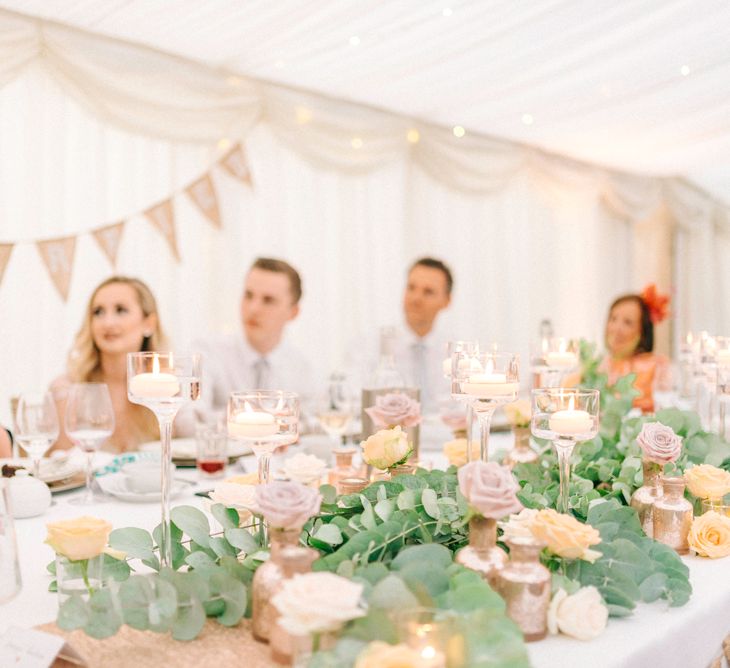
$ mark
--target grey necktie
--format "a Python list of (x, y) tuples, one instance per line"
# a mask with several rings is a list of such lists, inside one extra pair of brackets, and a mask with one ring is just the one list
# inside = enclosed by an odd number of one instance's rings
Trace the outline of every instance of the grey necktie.
[(267, 389), (268, 378), (269, 374), (269, 361), (262, 357), (258, 359), (254, 364), (254, 389)]

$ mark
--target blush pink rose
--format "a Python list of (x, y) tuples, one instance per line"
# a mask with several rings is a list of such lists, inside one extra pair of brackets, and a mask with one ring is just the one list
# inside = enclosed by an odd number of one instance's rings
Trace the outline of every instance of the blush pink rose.
[(519, 489), (518, 484), (509, 468), (501, 466), (495, 462), (484, 462), (479, 460), (470, 462), (459, 469), (458, 474), (459, 489), (471, 507), (483, 517), (498, 520), (510, 514), (519, 512), (523, 507), (516, 495)]
[(641, 431), (637, 437), (637, 441), (643, 452), (644, 457), (648, 460), (659, 464), (663, 464), (676, 461), (680, 455), (682, 450), (682, 439), (669, 427), (664, 425), (659, 422), (650, 422), (643, 425)]
[(298, 482), (288, 481), (275, 481), (267, 484), (257, 486), (255, 490), (255, 512), (263, 517), (272, 529), (301, 529), (308, 519), (319, 513), (322, 497), (318, 492)]
[(374, 406), (366, 408), (366, 412), (378, 427), (387, 427), (400, 426), (405, 429), (417, 425), (421, 422), (421, 414), (420, 403), (403, 393), (394, 392), (376, 397)]

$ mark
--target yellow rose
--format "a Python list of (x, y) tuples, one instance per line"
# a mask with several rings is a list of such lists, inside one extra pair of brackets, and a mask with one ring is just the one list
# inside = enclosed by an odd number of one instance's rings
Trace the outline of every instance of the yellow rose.
[(399, 425), (391, 429), (385, 429), (378, 431), (361, 444), (363, 449), (363, 458), (365, 462), (379, 469), (384, 470), (396, 465), (409, 456), (411, 449), (405, 433)]
[(708, 464), (701, 464), (686, 470), (684, 475), (687, 486), (690, 492), (695, 496), (699, 498), (710, 499), (720, 499), (726, 494), (730, 493), (730, 472), (724, 470)]
[[(449, 464), (458, 467), (462, 466), (467, 463), (467, 438), (459, 438), (445, 443), (443, 447), (443, 454), (447, 457)], [(480, 445), (478, 441), (472, 441), (471, 446), (471, 461), (479, 459), (480, 455)]]
[(535, 537), (546, 544), (549, 551), (559, 556), (570, 559), (581, 559), (592, 562), (601, 556), (600, 552), (588, 549), (592, 545), (601, 543), (600, 533), (590, 525), (581, 523), (572, 516), (559, 513), (552, 509), (543, 509), (536, 513), (530, 524), (530, 529)]
[(720, 558), (730, 555), (730, 518), (714, 511), (710, 511), (702, 515), (695, 517), (692, 523), (688, 537), (689, 545), (698, 555), (711, 558)]
[(424, 659), (418, 652), (405, 644), (391, 645), (387, 643), (379, 641), (373, 641), (358, 656), (355, 664), (355, 668), (420, 668), (423, 664)]
[(73, 520), (64, 520), (47, 524), (48, 535), (45, 542), (51, 546), (55, 552), (64, 556), (73, 561), (88, 559), (94, 558), (104, 552), (112, 526), (109, 522), (96, 518), (84, 516)]
[(509, 423), (514, 427), (525, 427), (529, 426), (531, 417), (531, 406), (529, 400), (521, 399), (504, 406), (504, 410)]

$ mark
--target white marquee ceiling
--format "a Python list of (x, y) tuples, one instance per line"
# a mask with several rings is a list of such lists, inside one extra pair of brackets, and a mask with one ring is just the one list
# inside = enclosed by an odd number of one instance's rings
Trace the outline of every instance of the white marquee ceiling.
[(362, 103), (449, 126), (460, 125), (473, 132), (516, 140), (589, 161), (651, 175), (685, 175), (730, 203), (730, 4), (725, 0), (545, 0), (518, 3), (507, 0), (275, 0), (0, 0), (0, 7), (146, 45), (240, 73)]

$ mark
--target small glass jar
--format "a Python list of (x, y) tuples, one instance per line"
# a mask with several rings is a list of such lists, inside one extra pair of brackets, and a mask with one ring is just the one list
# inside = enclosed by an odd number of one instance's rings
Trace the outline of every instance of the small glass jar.
[(339, 484), (339, 492), (343, 495), (358, 493), (364, 489), (370, 484), (367, 479), (359, 477), (354, 477), (350, 478), (342, 479)]
[(84, 600), (88, 600), (89, 596), (103, 586), (102, 570), (103, 560), (103, 555), (88, 559), (72, 561), (62, 554), (56, 554), (56, 578), (59, 606), (64, 604), (68, 599), (75, 595), (80, 595)]
[(509, 561), (497, 574), (496, 591), (505, 599), (507, 615), (522, 629), (525, 640), (529, 642), (543, 639), (547, 634), (547, 619), (551, 590), (551, 575), (549, 570), (540, 563), (540, 554), (544, 545), (532, 539), (515, 538), (506, 542), (510, 550)]
[(335, 459), (335, 466), (330, 472), (328, 478), (329, 484), (335, 486), (339, 494), (343, 493), (340, 489), (339, 484), (341, 480), (358, 477), (358, 471), (353, 464), (353, 458), (357, 451), (353, 448), (336, 448), (333, 452)]
[(497, 574), (507, 564), (507, 555), (496, 543), (497, 530), (496, 520), (488, 518), (474, 517), (469, 521), (469, 544), (456, 554), (455, 561), (479, 573), (491, 586), (495, 586)]
[(653, 513), (652, 508), (654, 504), (662, 495), (661, 479), (661, 465), (657, 463), (645, 459), (642, 461), (643, 477), (643, 484), (632, 495), (630, 504), (637, 512), (643, 530), (648, 537), (653, 538)]
[(512, 468), (515, 464), (528, 463), (535, 463), (538, 459), (538, 455), (532, 448), (530, 444), (531, 440), (531, 431), (529, 427), (513, 427), (514, 441), (514, 447), (508, 454), (505, 460), (504, 464)]
[(252, 584), (252, 631), (255, 638), (263, 642), (268, 642), (271, 631), (276, 615), (276, 611), (270, 601), (284, 579), (284, 575), (282, 567), (282, 552), (284, 548), (296, 546), (302, 529), (270, 529), (270, 558), (256, 570)]
[(654, 502), (652, 511), (653, 515), (653, 529), (654, 539), (671, 547), (681, 554), (689, 554), (688, 534), (693, 520), (693, 509), (691, 503), (684, 498), (685, 482), (682, 477), (674, 477), (662, 476), (661, 481), (664, 494)]
[(390, 479), (398, 475), (411, 475), (415, 473), (417, 467), (413, 464), (405, 463), (395, 466), (388, 469), (389, 479)]

